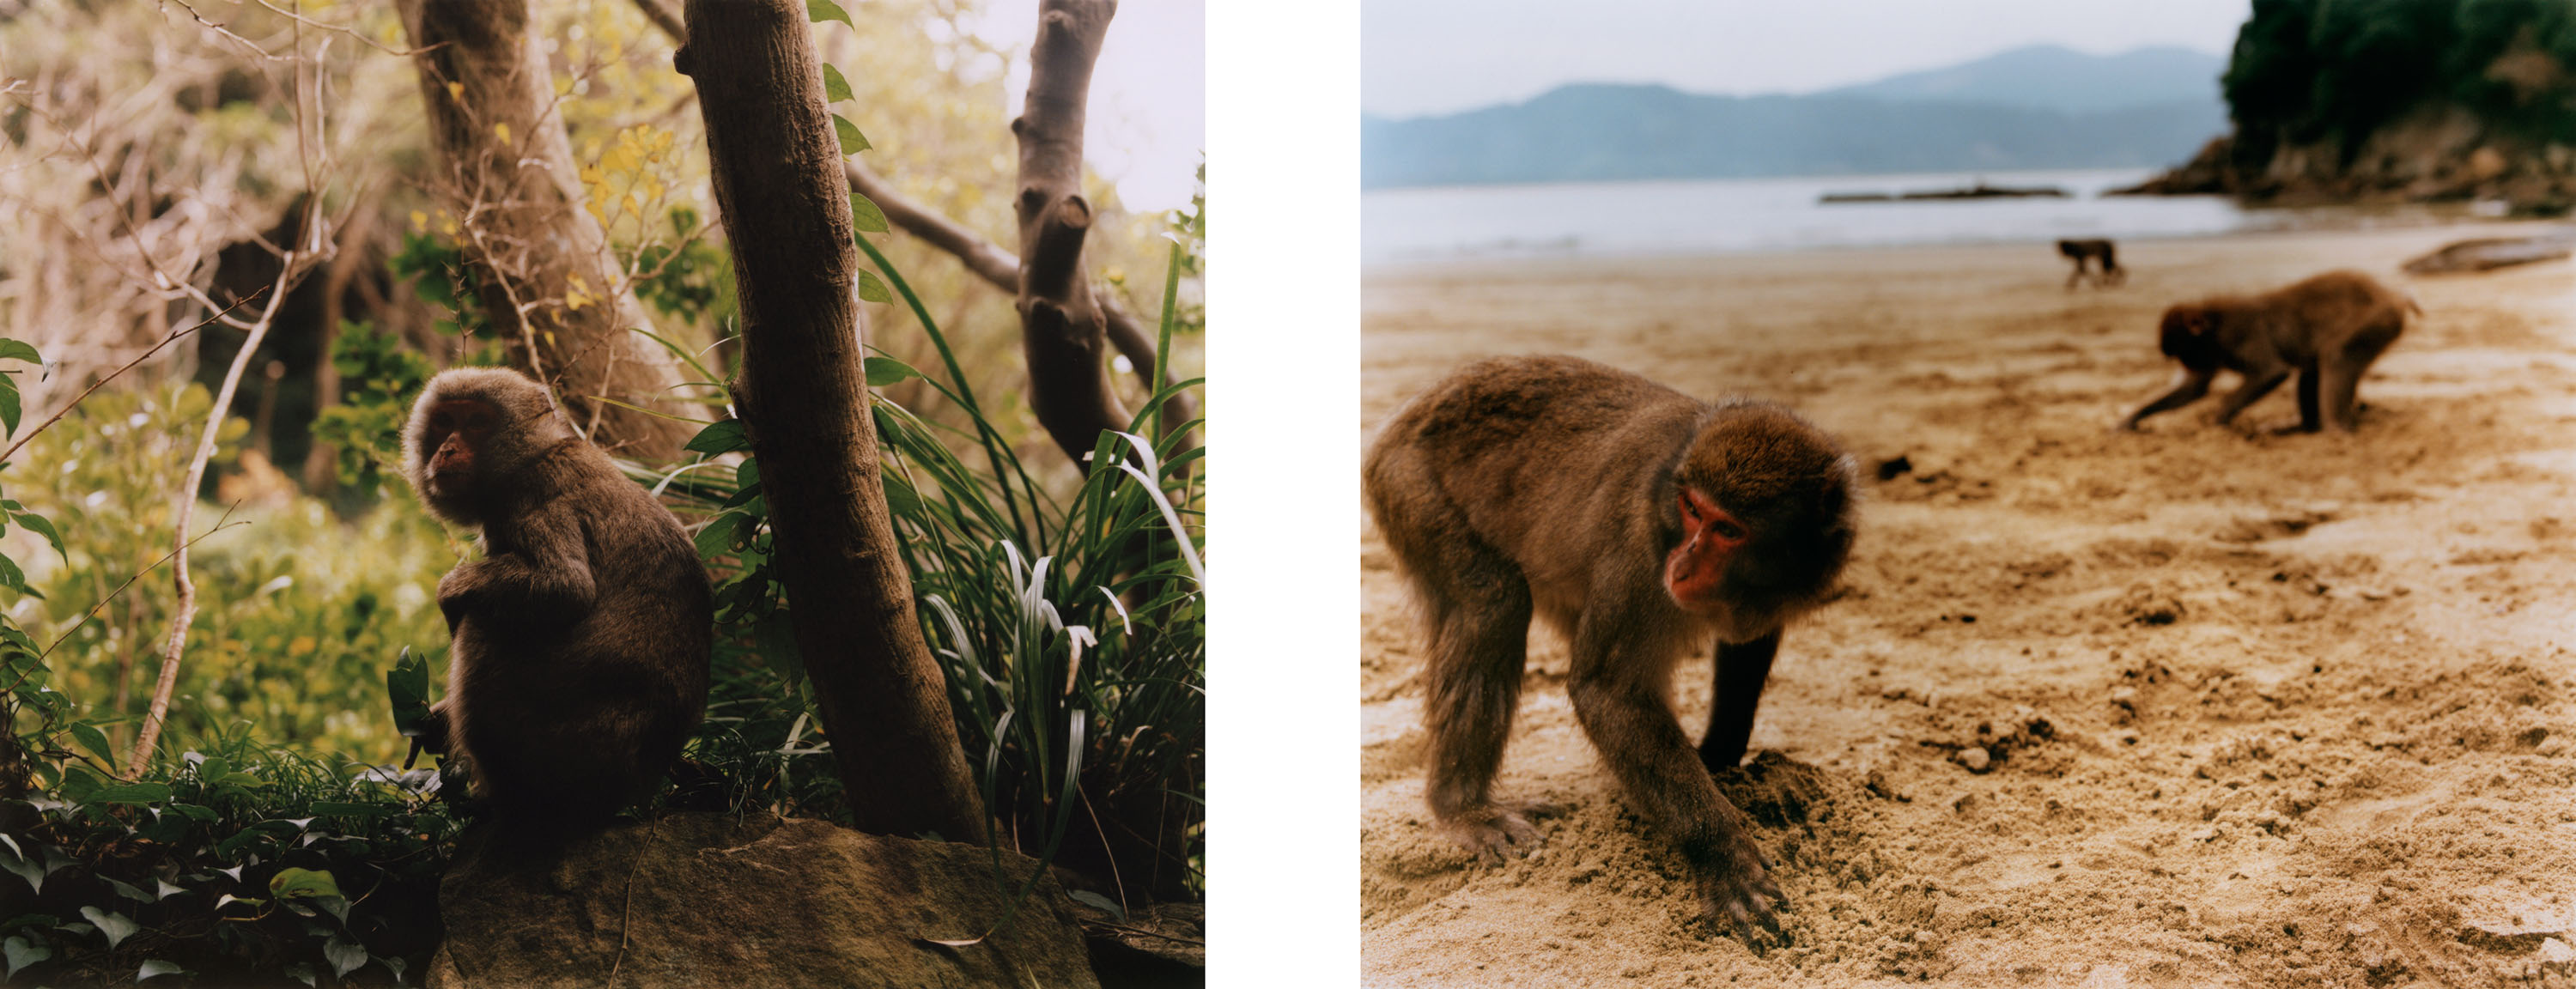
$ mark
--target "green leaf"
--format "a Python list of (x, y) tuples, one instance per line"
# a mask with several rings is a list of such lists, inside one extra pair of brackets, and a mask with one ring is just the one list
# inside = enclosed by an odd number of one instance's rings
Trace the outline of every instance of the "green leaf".
[(14, 339), (0, 338), (0, 360), (15, 359), (31, 363), (41, 364), (42, 360), (38, 351), (30, 344)]
[(737, 532), (747, 517), (739, 512), (725, 512), (712, 521), (698, 533), (693, 542), (699, 555), (704, 559), (732, 552)]
[(188, 974), (187, 970), (175, 963), (157, 960), (147, 960), (141, 964), (137, 978), (138, 982), (162, 975), (181, 975)]
[(14, 936), (0, 943), (0, 952), (5, 952), (7, 968), (7, 977), (14, 978), (17, 972), (29, 965), (48, 959), (53, 956), (50, 946), (41, 941), (19, 936)]
[(47, 871), (44, 866), (30, 857), (21, 857), (0, 861), (0, 869), (16, 875), (29, 883), (32, 891), (40, 893), (43, 880)]
[(821, 23), (828, 20), (839, 20), (855, 30), (855, 26), (846, 12), (839, 5), (828, 0), (807, 0), (809, 21), (813, 23)]
[(889, 231), (890, 226), (883, 212), (873, 201), (862, 195), (852, 193), (851, 198), (854, 226), (858, 231), (866, 233), (884, 233)]
[(824, 84), (828, 103), (850, 100), (854, 98), (853, 94), (843, 76), (831, 65), (827, 63), (822, 66)]
[(22, 413), (20, 392), (14, 378), (0, 375), (0, 428), (5, 428), (6, 434), (13, 436), (20, 422)]
[(323, 947), (324, 954), (332, 966), (336, 975), (344, 978), (366, 964), (369, 954), (344, 931), (333, 935)]
[(863, 359), (863, 365), (867, 384), (872, 387), (883, 387), (911, 378), (924, 376), (917, 370), (895, 358), (871, 356)]
[(885, 284), (873, 274), (862, 270), (857, 276), (857, 295), (865, 301), (880, 303), (888, 303), (892, 301), (892, 294)]
[(23, 590), (25, 586), (23, 571), (11, 560), (4, 555), (0, 555), (0, 586)]
[(428, 717), (429, 705), (426, 697), (428, 674), (426, 660), (412, 654), (409, 647), (405, 646), (385, 676), (392, 715), (399, 733), (405, 737), (418, 737)]
[(396, 815), (399, 811), (395, 808), (384, 805), (338, 802), (315, 801), (310, 806), (311, 812), (318, 815), (325, 815), (355, 817), (387, 817)]
[(171, 788), (166, 784), (155, 782), (145, 782), (104, 786), (92, 792), (80, 803), (89, 804), (128, 804), (139, 805), (167, 801), (172, 795)]
[(115, 761), (110, 744), (102, 732), (93, 725), (86, 722), (75, 722), (67, 727), (74, 739), (80, 746), (94, 755), (103, 763), (112, 765)]
[(23, 512), (11, 512), (11, 517), (21, 525), (45, 537), (63, 558), (68, 563), (68, 553), (62, 538), (49, 520), (41, 515)]
[(92, 922), (107, 939), (111, 949), (139, 930), (139, 925), (120, 914), (102, 910), (94, 906), (81, 907), (79, 914)]
[(1107, 911), (1112, 914), (1114, 919), (1123, 922), (1126, 918), (1126, 912), (1117, 902), (1098, 893), (1087, 890), (1077, 890), (1070, 894), (1073, 899)]
[(116, 893), (132, 900), (147, 903), (156, 901), (159, 896), (103, 875), (98, 877)]
[(285, 868), (272, 877), (268, 885), (272, 898), (286, 900), (342, 896), (334, 876), (327, 870), (309, 870), (298, 868)]
[(750, 448), (750, 444), (740, 419), (723, 419), (710, 424), (701, 430), (683, 449), (690, 451), (716, 455)]
[(212, 823), (219, 816), (210, 808), (198, 805), (174, 802), (168, 805), (165, 809), (197, 823)]
[(855, 125), (840, 115), (834, 113), (833, 120), (841, 154), (845, 156), (857, 154), (870, 149), (871, 145)]

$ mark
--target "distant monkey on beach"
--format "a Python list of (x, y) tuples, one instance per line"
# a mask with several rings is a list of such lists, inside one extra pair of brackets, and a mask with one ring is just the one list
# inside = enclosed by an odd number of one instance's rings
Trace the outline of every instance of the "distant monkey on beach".
[[(1571, 639), (1573, 659), (1568, 691), (1576, 715), (1634, 809), (1675, 842), (1690, 866), (1704, 912), (1750, 939), (1755, 923), (1778, 930), (1773, 908), (1783, 899), (1746, 816), (1721, 793), (1709, 774), (1738, 766), (1784, 625), (1827, 600), (1855, 536), (1856, 463), (1830, 437), (1782, 407), (1756, 402), (1707, 403), (1623, 371), (1567, 356), (1501, 358), (1467, 366), (1412, 400), (1384, 429), (1367, 455), (1364, 484), (1374, 519), (1412, 585), (1429, 626), (1425, 716), (1432, 744), (1427, 796), (1438, 830), (1489, 861), (1536, 844), (1528, 806), (1497, 802), (1490, 791), (1515, 713), (1532, 617), (1541, 615)], [(1716, 641), (1715, 697), (1707, 733), (1694, 752), (1669, 702), (1675, 663), (1712, 638)]]
[[(2125, 271), (2117, 265), (2114, 242), (2106, 239), (2057, 240), (2059, 253), (2073, 261), (2074, 267), (2065, 287), (2071, 290), (2090, 275), (2097, 287), (2117, 286), (2125, 281)], [(2099, 272), (2088, 271), (2088, 261), (2098, 261)]]
[(2252, 296), (2217, 296), (2169, 308), (2161, 320), (2160, 350), (2183, 366), (2176, 386), (2123, 420), (2122, 429), (2135, 430), (2145, 418), (2192, 403), (2205, 396), (2217, 371), (2223, 368), (2241, 374), (2243, 384), (2223, 399), (2216, 420), (2223, 425), (2297, 372), (2301, 431), (2354, 431), (2357, 417), (2357, 383), (2372, 363), (2402, 334), (2409, 313), (2422, 312), (2412, 300), (2357, 271), (2337, 269), (2271, 292)]

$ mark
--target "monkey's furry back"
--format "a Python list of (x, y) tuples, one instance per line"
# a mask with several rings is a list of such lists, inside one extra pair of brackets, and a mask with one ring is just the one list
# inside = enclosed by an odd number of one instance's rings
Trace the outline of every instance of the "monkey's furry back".
[[(541, 386), (512, 370), (476, 368), (444, 371), (424, 390), (405, 433), (405, 470), (436, 514), (481, 529), (484, 556), (458, 565), (440, 585), (441, 609), (450, 611), (453, 638), (444, 708), (451, 749), (470, 760), (479, 794), (504, 818), (549, 826), (600, 821), (647, 791), (674, 759), (703, 712), (709, 677), (713, 600), (706, 572), (677, 520), (597, 448), (565, 426)], [(469, 504), (440, 504), (427, 497), (425, 431), (432, 405), (455, 400), (483, 400), (503, 412), (505, 424), (478, 454)]]

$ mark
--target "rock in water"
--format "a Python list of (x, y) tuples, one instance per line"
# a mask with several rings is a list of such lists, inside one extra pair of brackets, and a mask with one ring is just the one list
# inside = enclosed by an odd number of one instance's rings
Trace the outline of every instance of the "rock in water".
[(432, 989), (600, 986), (615, 968), (619, 986), (1097, 986), (1070, 900), (1053, 878), (1042, 879), (1005, 927), (978, 944), (953, 948), (928, 941), (973, 939), (1002, 920), (1016, 889), (1037, 866), (1032, 858), (1004, 853), (1008, 882), (997, 881), (991, 853), (981, 846), (859, 834), (824, 822), (692, 813), (629, 824), (577, 840), (560, 852), (537, 855), (491, 846), (488, 833), (467, 835), (440, 888), (440, 910), (447, 933), (426, 974)]

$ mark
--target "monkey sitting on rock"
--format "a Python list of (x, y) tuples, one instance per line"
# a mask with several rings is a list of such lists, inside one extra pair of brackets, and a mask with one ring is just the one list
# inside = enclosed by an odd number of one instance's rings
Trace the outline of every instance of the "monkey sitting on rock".
[[(1773, 910), (1782, 895), (1744, 813), (1721, 793), (1710, 774), (1739, 764), (1784, 625), (1825, 601), (1845, 564), (1855, 533), (1856, 464), (1831, 438), (1782, 407), (1748, 401), (1712, 405), (1626, 372), (1567, 356), (1496, 359), (1469, 365), (1417, 397), (1388, 423), (1366, 457), (1365, 486), (1374, 519), (1414, 588), (1429, 630), (1425, 716), (1431, 740), (1427, 795), (1437, 830), (1489, 861), (1537, 843), (1527, 806), (1498, 802), (1490, 792), (1517, 705), (1532, 615), (1543, 616), (1571, 639), (1573, 662), (1567, 690), (1577, 717), (1635, 810), (1676, 843), (1689, 865), (1705, 914), (1749, 939), (1756, 923), (1778, 930)], [(1717, 643), (1715, 697), (1707, 732), (1694, 752), (1669, 703), (1675, 663), (1713, 637)]]
[(418, 399), (404, 432), (405, 473), (432, 514), (449, 522), (480, 529), (483, 557), (457, 565), (439, 582), (438, 601), (453, 637), (445, 696), (432, 709), (420, 743), (432, 751), (461, 757), (470, 767), (475, 794), (503, 830), (520, 834), (561, 835), (604, 824), (619, 810), (650, 794), (704, 713), (710, 674), (712, 598), (708, 576), (677, 519), (594, 445), (573, 431), (540, 385), (513, 370), (463, 367), (438, 374)]

